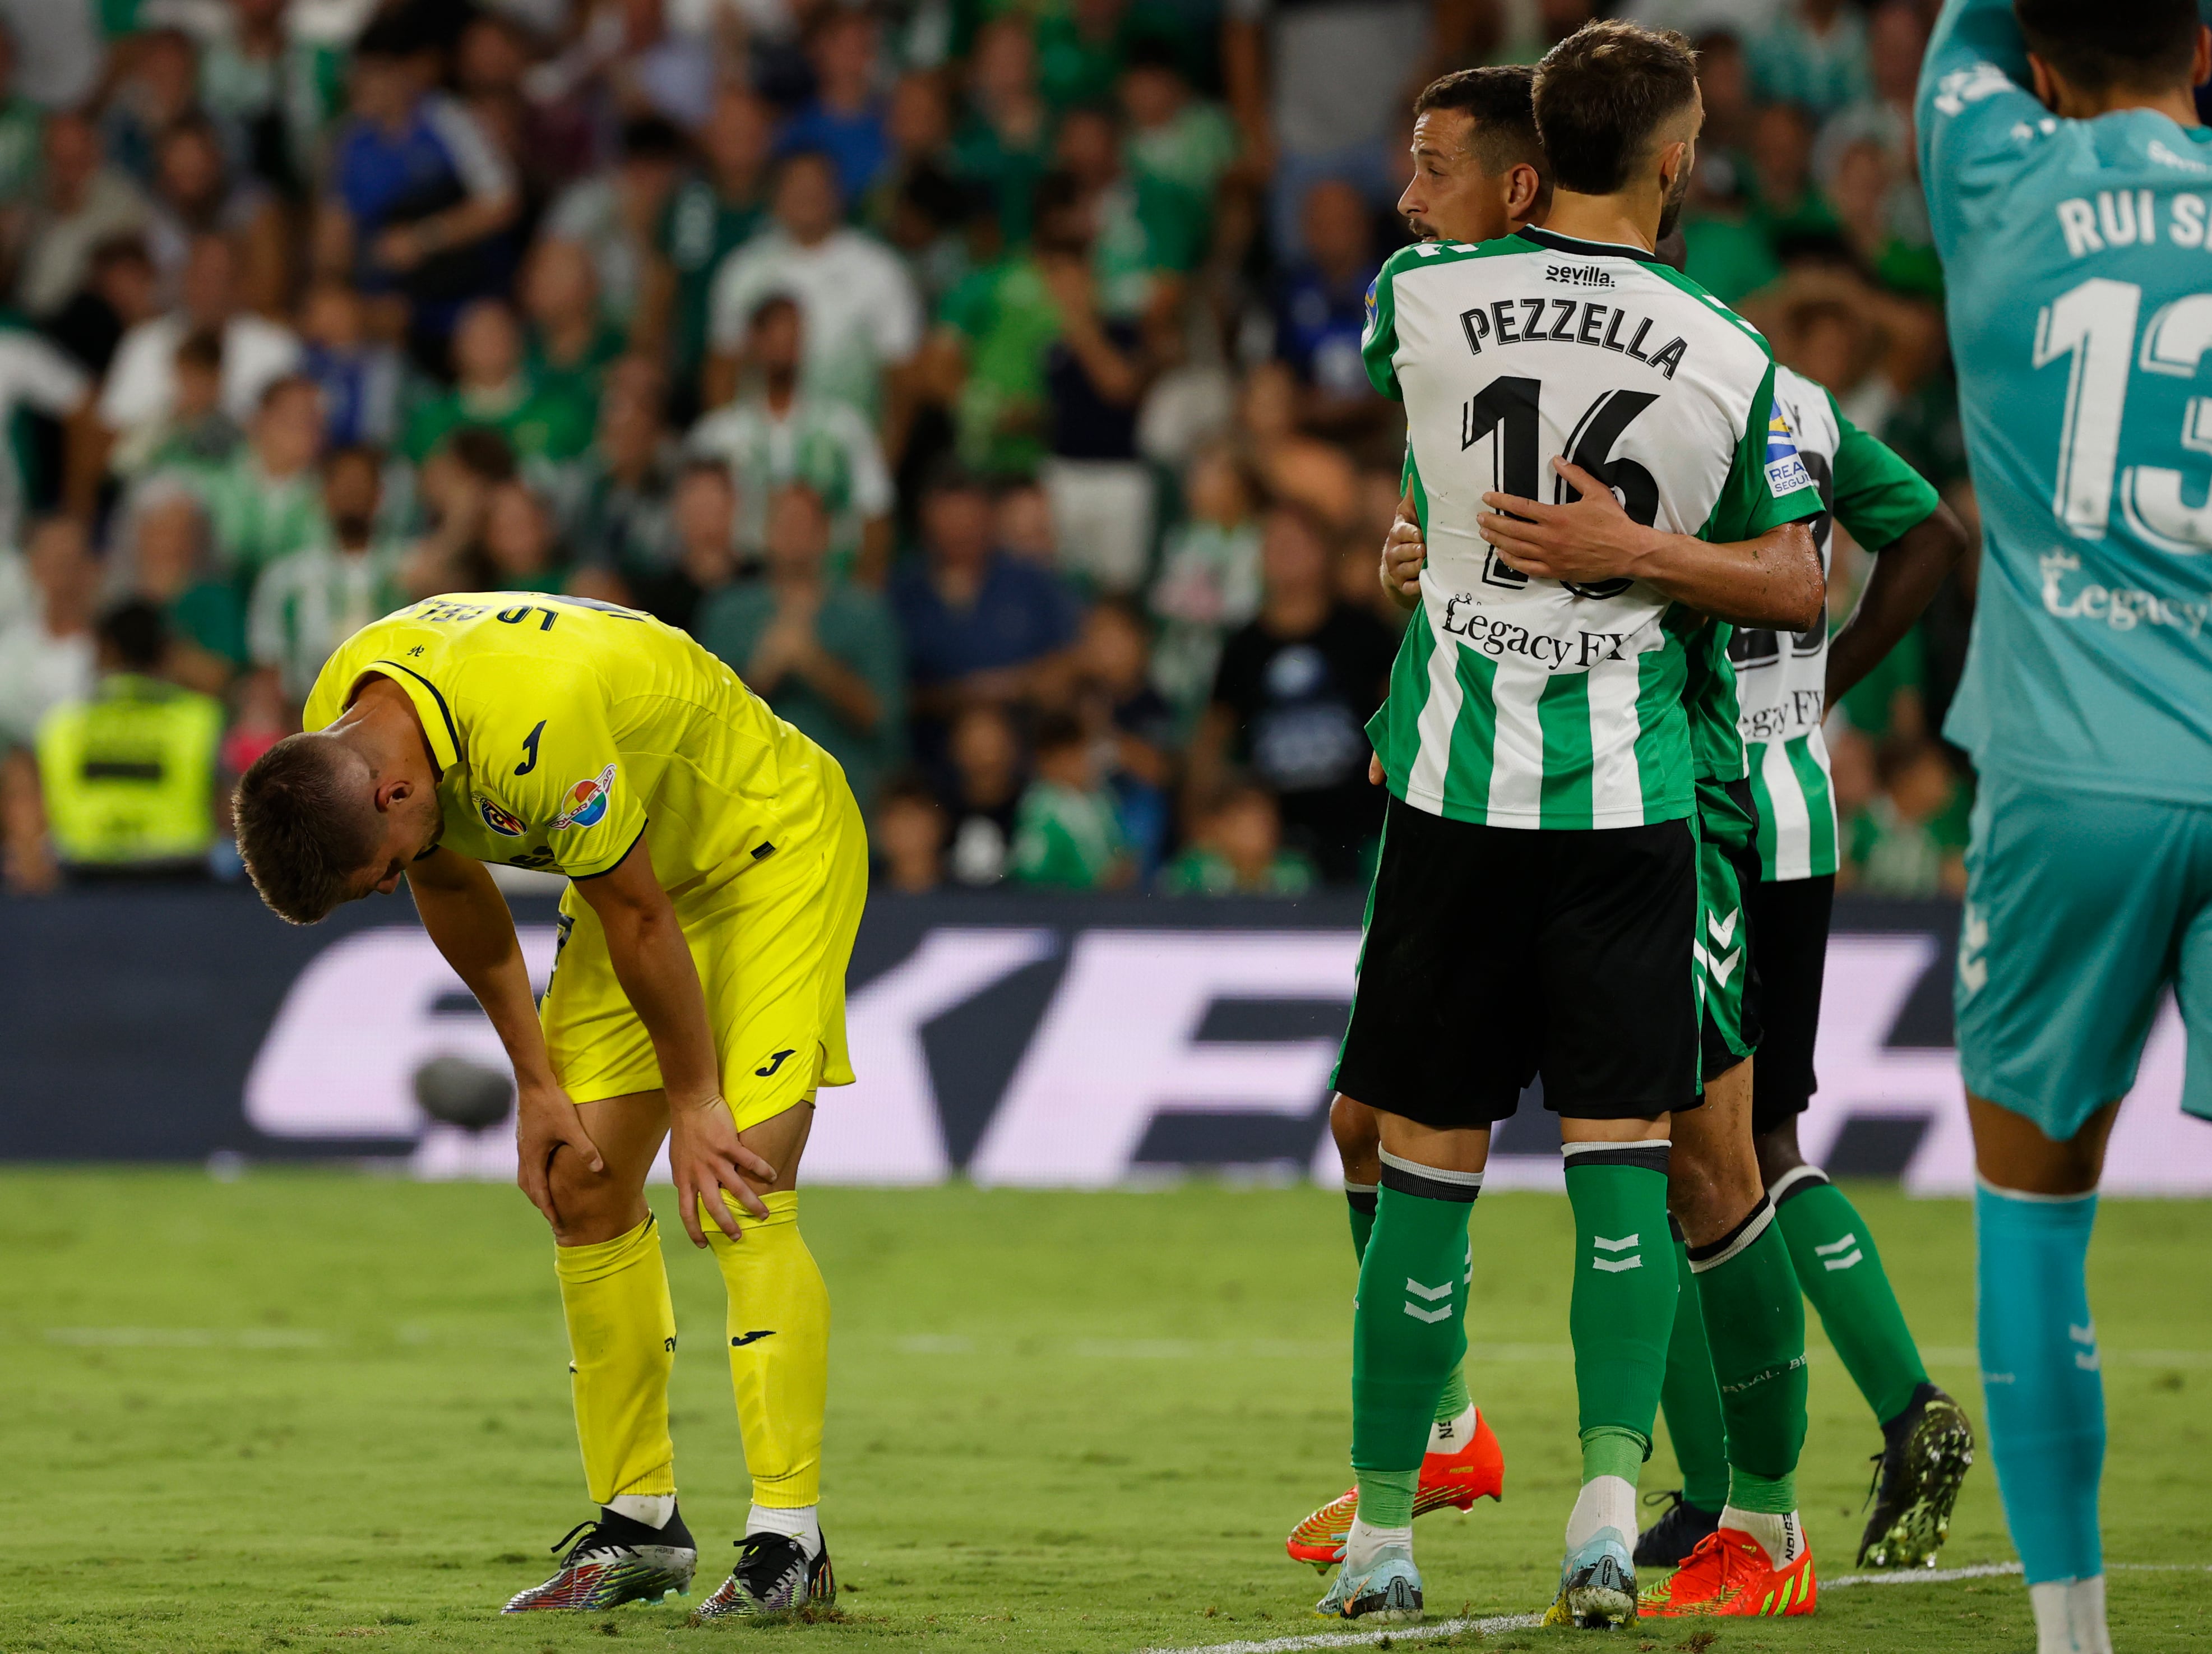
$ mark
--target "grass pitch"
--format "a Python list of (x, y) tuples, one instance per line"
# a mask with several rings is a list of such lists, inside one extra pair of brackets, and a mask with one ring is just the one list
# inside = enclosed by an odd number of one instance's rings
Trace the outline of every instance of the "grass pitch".
[[(11, 1483), (0, 1530), (0, 1651), (572, 1650), (619, 1638), (673, 1649), (731, 1636), (787, 1651), (1011, 1649), (1103, 1654), (1328, 1632), (1309, 1612), (1322, 1578), (1285, 1560), (1280, 1536), (1299, 1515), (1345, 1486), (1351, 1256), (1340, 1198), (1323, 1191), (1190, 1185), (1160, 1194), (810, 1191), (805, 1220), (836, 1304), (824, 1515), (843, 1590), (839, 1623), (687, 1632), (676, 1608), (500, 1620), (498, 1605), (549, 1571), (546, 1545), (587, 1511), (572, 1432), (559, 1310), (544, 1225), (513, 1189), (259, 1171), (230, 1184), (183, 1172), (41, 1173), (0, 1173), (0, 1456)], [(2131, 1654), (2212, 1641), (2212, 1297), (2204, 1289), (2212, 1203), (2108, 1203), (2091, 1262), (2112, 1420), (2105, 1534), (2112, 1574), (2115, 1641)], [(1474, 1389), (1508, 1452), (1507, 1503), (1424, 1520), (1419, 1543), (1431, 1617), (1540, 1610), (1549, 1594), (1577, 1467), (1565, 1304), (1572, 1231), (1563, 1199), (1487, 1195), (1475, 1212)], [(1619, 1643), (1637, 1650), (2029, 1650), (2034, 1640), (2022, 1586), (2002, 1578), (1826, 1592), (1813, 1621), (1646, 1625)], [(686, 1244), (659, 1193), (683, 1334), (673, 1402), (685, 1512), (703, 1548), (698, 1596), (728, 1566), (747, 1496), (720, 1340), (720, 1279)], [(1936, 1377), (1977, 1415), (1967, 1207), (1857, 1190)], [(1875, 1428), (1817, 1335), (1803, 1509), (1826, 1575), (1850, 1572)], [(1947, 1567), (2010, 1560), (1987, 1460), (1972, 1471), (1943, 1560)], [(1548, 1648), (1562, 1633), (1457, 1637), (1453, 1646)], [(1645, 1485), (1672, 1485), (1663, 1444)]]

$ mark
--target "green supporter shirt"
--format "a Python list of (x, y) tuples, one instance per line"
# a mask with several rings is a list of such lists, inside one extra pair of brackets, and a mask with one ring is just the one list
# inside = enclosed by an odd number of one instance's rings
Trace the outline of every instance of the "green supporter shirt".
[(280, 480), (266, 474), (250, 447), (242, 447), (226, 465), (195, 473), (186, 472), (203, 499), (218, 566), (242, 600), (249, 599), (258, 575), (273, 562), (327, 537), (318, 474), (310, 469)]
[(939, 312), (939, 323), (962, 337), (968, 369), (954, 410), (959, 453), (968, 465), (994, 474), (1024, 474), (1032, 471), (1046, 452), (1042, 434), (1048, 351), (1063, 331), (1060, 313), (1035, 258), (1023, 253), (970, 274), (948, 293)]
[[(874, 727), (859, 730), (794, 672), (763, 696), (775, 714), (812, 739), (837, 760), (864, 812), (870, 812), (881, 781), (904, 757), (905, 695), (902, 637), (887, 604), (875, 593), (840, 581), (830, 583), (815, 622), (816, 635), (826, 653), (867, 682), (878, 702)], [(755, 581), (724, 588), (707, 599), (692, 627), (700, 643), (744, 677), (755, 650), (777, 616), (777, 595), (765, 581)]]
[(591, 398), (574, 387), (538, 386), (522, 378), (503, 391), (486, 394), (457, 388), (418, 405), (407, 419), (400, 446), (410, 459), (419, 464), (453, 432), (467, 427), (495, 430), (507, 441), (519, 460), (558, 462), (577, 457), (591, 446), (595, 434), (596, 411)]
[[(1775, 369), (1763, 337), (1704, 289), (1636, 248), (1582, 241), (1534, 228), (1480, 246), (1430, 243), (1403, 249), (1387, 261), (1372, 292), (1363, 349), (1371, 383), (1407, 408), (1410, 482), (1428, 543), (1420, 611), (1408, 628), (1370, 735), (1394, 794), (1410, 806), (1457, 820), (1533, 829), (1594, 829), (1682, 818), (1692, 809), (1692, 728), (1684, 706), (1692, 645), (1704, 622), (1648, 585), (1623, 579), (1573, 586), (1516, 572), (1492, 554), (1476, 527), (1490, 490), (1556, 501), (1567, 496), (1546, 460), (1564, 454), (1609, 484), (1635, 520), (1719, 542), (1747, 539), (1820, 511), (1820, 496), (1774, 399)], [(1740, 776), (1742, 750), (1728, 727)]]
[(1016, 883), (1034, 887), (1086, 891), (1103, 889), (1127, 848), (1113, 795), (1103, 789), (1088, 792), (1041, 780), (1025, 790), (1018, 805), (1008, 870)]
[(672, 192), (659, 228), (659, 247), (676, 275), (677, 285), (671, 331), (670, 352), (685, 378), (694, 374), (708, 355), (714, 277), (725, 258), (750, 238), (766, 217), (765, 198), (758, 194), (733, 201), (721, 194), (709, 179), (692, 177)]

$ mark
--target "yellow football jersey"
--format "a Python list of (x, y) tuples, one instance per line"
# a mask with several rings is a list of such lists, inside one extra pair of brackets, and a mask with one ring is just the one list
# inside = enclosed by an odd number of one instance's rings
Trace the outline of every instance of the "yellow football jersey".
[(675, 897), (706, 891), (757, 862), (807, 843), (822, 829), (836, 762), (751, 693), (732, 669), (684, 634), (641, 613), (587, 599), (528, 593), (451, 594), (417, 603), (357, 632), (325, 664), (305, 708), (304, 727), (319, 730), (338, 719), (367, 675), (386, 676), (409, 693), (439, 766), (444, 848), (483, 860), (587, 877), (614, 868), (643, 836), (659, 883)]

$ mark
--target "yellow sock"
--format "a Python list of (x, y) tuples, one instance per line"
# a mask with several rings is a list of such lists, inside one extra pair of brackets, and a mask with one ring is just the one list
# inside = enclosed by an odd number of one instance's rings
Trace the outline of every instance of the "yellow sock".
[(791, 1510), (818, 1503), (820, 1455), (826, 1396), (830, 1308), (824, 1280), (798, 1229), (798, 1191), (766, 1194), (769, 1219), (763, 1224), (732, 1203), (744, 1237), (733, 1243), (714, 1225), (706, 1225), (728, 1291), (728, 1333), (733, 1389), (746, 1462), (752, 1478), (754, 1504)]
[(638, 1227), (609, 1242), (556, 1249), (556, 1260), (570, 1345), (573, 1400), (590, 1498), (602, 1505), (621, 1494), (674, 1494), (673, 1450), (668, 1426), (667, 1388), (676, 1343), (675, 1323), (657, 1226), (650, 1216)]

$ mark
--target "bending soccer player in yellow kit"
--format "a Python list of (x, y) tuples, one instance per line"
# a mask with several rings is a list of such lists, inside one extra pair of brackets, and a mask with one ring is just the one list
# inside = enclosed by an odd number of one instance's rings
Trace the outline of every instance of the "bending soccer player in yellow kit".
[[(839, 765), (687, 636), (641, 614), (575, 598), (483, 593), (419, 603), (357, 632), (324, 667), (306, 708), (307, 732), (277, 743), (244, 775), (235, 801), (240, 853), (264, 899), (296, 924), (406, 879), (429, 935), (483, 1006), (507, 1048), (519, 1089), (520, 1184), (553, 1226), (586, 1479), (599, 1512), (550, 1580), (513, 1598), (507, 1609), (599, 1609), (689, 1587), (698, 1554), (678, 1510), (666, 1397), (677, 1335), (659, 1237), (642, 1189), (665, 1137), (690, 1237), (714, 1251), (728, 1287), (728, 1354), (754, 1501), (735, 1569), (693, 1618), (784, 1612), (835, 1596), (817, 1511), (830, 1321), (825, 1285), (797, 1226), (796, 1178), (818, 1086), (849, 1084), (843, 980), (866, 890), (866, 833)], [(483, 862), (565, 873), (556, 964), (540, 1019), (508, 909)]]

